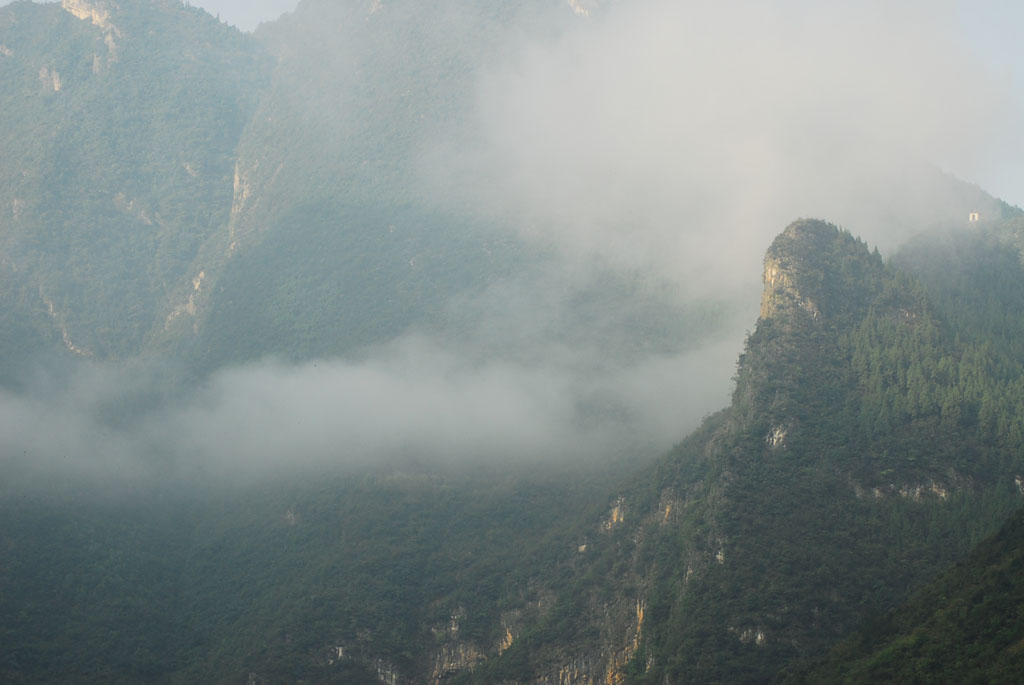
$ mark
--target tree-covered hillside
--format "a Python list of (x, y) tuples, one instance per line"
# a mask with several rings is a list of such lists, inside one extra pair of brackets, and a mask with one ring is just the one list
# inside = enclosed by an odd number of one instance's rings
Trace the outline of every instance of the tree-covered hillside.
[[(374, 682), (378, 663), (401, 674), (452, 675), (435, 661), (438, 648), (454, 638), (484, 645), (504, 640), (503, 622), (519, 614), (505, 612), (506, 597), (522, 598), (537, 592), (530, 580), (539, 574), (555, 582), (561, 551), (570, 547), (578, 523), (599, 514), (611, 477), (577, 469), (486, 467), (468, 470), (407, 467), (341, 474), (241, 488), (162, 487), (112, 495), (94, 487), (55, 496), (0, 490), (0, 560), (0, 679), (4, 682), (238, 682), (254, 671), (266, 682)], [(460, 669), (485, 656), (470, 650), (462, 663), (450, 656)]]
[[(717, 330), (731, 313), (717, 297), (694, 305), (653, 274), (618, 271), (602, 264), (579, 268), (542, 243), (523, 240), (520, 228), (505, 217), (480, 212), (470, 189), (439, 187), (436, 179), (446, 173), (430, 151), (470, 124), (481, 68), (499, 58), (509, 24), (523, 32), (551, 30), (577, 19), (568, 6), (538, 2), (509, 5), (479, 2), (414, 3), (308, 2), (280, 21), (263, 27), (258, 36), (277, 59), (270, 82), (239, 144), (235, 198), (228, 230), (211, 241), (194, 270), (207, 274), (193, 300), (197, 308), (168, 331), (203, 369), (273, 355), (295, 360), (350, 354), (416, 329), (457, 347), (472, 339), (468, 354), (521, 355), (546, 344), (595, 346), (609, 359), (685, 349)], [(525, 332), (543, 318), (539, 339), (504, 339), (492, 331), (500, 327)]]
[(217, 22), (203, 11), (170, 0), (144, 3), (115, 3), (13, 4), (0, 9), (0, 42), (5, 49), (0, 61), (0, 128), (5, 161), (0, 167), (0, 247), (2, 260), (4, 336), (10, 341), (2, 360), (7, 379), (31, 353), (54, 348), (100, 359), (138, 354), (173, 315), (172, 304), (181, 295), (201, 245), (215, 232), (226, 229), (232, 198), (235, 149), (268, 76), (269, 56), (255, 39)]
[[(117, 361), (139, 355), (173, 355), (188, 369), (205, 372), (271, 355), (295, 361), (354, 354), (413, 330), (426, 331), (449, 345), (469, 343), (469, 352), (520, 354), (524, 348), (587, 343), (614, 359), (685, 350), (720, 329), (732, 312), (714, 296), (695, 303), (655, 274), (567, 263), (543, 244), (529, 244), (506, 218), (482, 215), (458, 189), (438, 194), (429, 149), (467, 123), (480, 68), (498, 57), (508, 22), (535, 32), (576, 19), (569, 7), (539, 3), (514, 8), (474, 2), (427, 8), (415, 3), (303, 2), (296, 12), (252, 35), (240, 33), (194, 7), (172, 0), (134, 3), (105, 0), (69, 0), (60, 4), (15, 3), (0, 10), (0, 62), (4, 164), (0, 165), (0, 257), (3, 381), (9, 384), (38, 358), (51, 354)], [(495, 334), (495, 323), (533, 336), (526, 342)]]

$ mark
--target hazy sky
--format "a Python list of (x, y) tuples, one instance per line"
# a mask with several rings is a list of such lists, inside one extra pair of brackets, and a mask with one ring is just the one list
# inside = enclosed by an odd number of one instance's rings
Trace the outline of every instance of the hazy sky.
[[(1005, 86), (1020, 108), (1024, 108), (1024, 43), (1020, 39), (1020, 32), (1024, 24), (1024, 4), (1015, 0), (978, 0), (970, 2), (960, 2), (957, 7), (957, 16), (963, 31), (962, 35), (970, 50), (985, 63), (994, 79)], [(1024, 207), (1024, 155), (1017, 153), (1000, 157), (975, 169), (965, 169), (962, 174), (996, 195), (1020, 207)]]

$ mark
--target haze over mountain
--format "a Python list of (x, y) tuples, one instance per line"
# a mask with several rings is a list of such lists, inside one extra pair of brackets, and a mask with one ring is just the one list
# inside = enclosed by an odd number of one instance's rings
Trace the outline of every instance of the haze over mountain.
[[(1002, 87), (1016, 102), (1015, 107), (1019, 113), (1021, 100), (1012, 94), (1024, 90), (1024, 73), (1019, 66), (1023, 62), (1014, 28), (1024, 21), (1021, 8), (996, 0), (980, 2), (958, 2), (932, 3), (921, 11), (940, 18), (943, 30), (950, 41), (957, 41), (979, 66), (975, 82), (1003, 83)], [(1019, 151), (1002, 147), (972, 160), (946, 160), (947, 168), (961, 177), (970, 178), (995, 194), (1015, 204), (1022, 204), (1019, 188), (1024, 187), (1024, 167), (1021, 163)], [(294, 10), (298, 0), (268, 0), (264, 2), (237, 2), (233, 0), (207, 0), (198, 4), (227, 22), (246, 30), (253, 30), (259, 22), (275, 20), (283, 12)], [(799, 4), (779, 5), (778, 12), (784, 16), (787, 12), (799, 13)], [(880, 15), (873, 22), (887, 22), (887, 7), (879, 5), (874, 8)]]
[[(11, 152), (31, 142), (56, 161), (10, 186), (7, 200), (19, 224), (5, 253), (20, 270), (9, 291), (21, 293), (11, 342), (31, 350), (65, 347), (99, 359), (124, 359), (152, 349), (173, 349), (185, 366), (208, 370), (277, 355), (284, 363), (255, 369), (244, 393), (280, 407), (273, 433), (286, 434), (310, 408), (276, 392), (327, 372), (330, 388), (369, 388), (396, 412), (379, 437), (385, 453), (404, 424), (411, 440), (423, 414), (414, 402), (404, 414), (397, 397), (430, 393), (450, 375), (535, 417), (553, 452), (586, 452), (609, 441), (606, 429), (567, 442), (592, 406), (612, 406), (624, 424), (614, 451), (643, 438), (652, 454), (680, 438), (703, 414), (725, 404), (734, 357), (749, 321), (761, 250), (777, 228), (799, 215), (827, 216), (886, 249), (927, 224), (961, 223), (967, 211), (997, 206), (916, 161), (983, 154), (992, 140), (1008, 141), (999, 92), (983, 88), (955, 44), (933, 36), (916, 14), (895, 12), (879, 23), (873, 9), (808, 8), (798, 26), (752, 6), (739, 20), (712, 5), (683, 11), (656, 3), (586, 7), (540, 2), (513, 10), (463, 2), (418, 9), (410, 4), (307, 3), (254, 38), (236, 34), (172, 3), (153, 3), (169, 50), (192, 43), (196, 28), (223, 33), (225, 43), (208, 43), (202, 60), (249, 59), (251, 64), (198, 72), (183, 62), (166, 89), (135, 91), (118, 88), (120, 73), (135, 69), (134, 83), (145, 82), (157, 45), (132, 44), (146, 20), (106, 2), (111, 30), (45, 5), (37, 8), (96, 46), (35, 57), (21, 20), (4, 41), (37, 109), (8, 105), (4, 112), (47, 124), (41, 140), (10, 120)], [(147, 144), (168, 166), (143, 169), (132, 156), (89, 149), (108, 129)], [(154, 112), (160, 137), (107, 118), (112, 96), (133, 122)], [(180, 98), (192, 102), (193, 152), (171, 114)], [(107, 154), (120, 155), (124, 177), (100, 181), (94, 173)], [(329, 367), (291, 369), (290, 362), (339, 357), (346, 359)], [(45, 226), (65, 251), (33, 248)], [(41, 69), (60, 74), (62, 90), (41, 89)], [(214, 381), (228, 416), (234, 403), (223, 391), (240, 375)], [(8, 375), (25, 375), (21, 355), (7, 355)], [(511, 436), (527, 425), (519, 420), (490, 429)], [(80, 114), (70, 121), (46, 103), (63, 103)], [(118, 435), (133, 453), (149, 438)], [(78, 203), (87, 201), (106, 218), (94, 223)], [(32, 212), (63, 203), (64, 219)], [(427, 450), (452, 453), (451, 441), (441, 437)], [(311, 432), (339, 438), (333, 420)], [(85, 58), (81, 73), (58, 62)], [(101, 443), (92, 453), (117, 453), (118, 447)], [(90, 121), (106, 122), (74, 142)], [(422, 370), (415, 380), (402, 368), (412, 363)], [(951, 90), (975, 95), (950, 100)], [(237, 114), (223, 118), (226, 101)]]
[(1, 680), (417, 682), (760, 682), (802, 670), (872, 616), (893, 608), (997, 527), (1021, 503), (1022, 211), (945, 172), (1021, 145), (1013, 101), (948, 31), (949, 9), (714, 4), (543, 2), (304, 0), (278, 20), (246, 34), (178, 0), (64, 0), (61, 4), (10, 3), (0, 15), (0, 507), (9, 526), (0, 532)]

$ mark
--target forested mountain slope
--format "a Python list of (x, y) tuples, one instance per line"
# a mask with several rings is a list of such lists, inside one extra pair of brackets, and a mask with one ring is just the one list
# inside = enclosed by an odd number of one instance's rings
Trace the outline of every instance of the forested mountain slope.
[[(172, 345), (206, 368), (274, 355), (294, 360), (349, 354), (414, 330), (424, 331), (450, 345), (469, 344), (469, 353), (522, 355), (548, 343), (596, 346), (609, 358), (683, 349), (718, 329), (729, 313), (718, 297), (682, 303), (655, 274), (619, 271), (600, 264), (582, 270), (540, 241), (528, 241), (508, 217), (480, 212), (474, 188), (452, 187), (436, 180), (451, 172), (431, 152), (471, 124), (482, 69), (503, 57), (507, 32), (553, 32), (578, 19), (567, 2), (535, 2), (512, 5), (477, 2), (444, 2), (430, 6), (404, 0), (386, 3), (305, 1), (278, 22), (263, 26), (257, 37), (277, 59), (271, 79), (240, 142), (230, 222), (193, 269), (207, 277), (190, 299), (196, 306), (169, 328)], [(547, 310), (539, 340), (522, 339)], [(521, 334), (512, 340), (492, 332), (500, 327)], [(523, 322), (515, 314), (529, 310)]]
[(67, 2), (60, 4), (15, 3), (0, 9), (0, 80), (0, 128), (5, 161), (0, 167), (0, 273), (4, 294), (0, 301), (4, 340), (3, 371), (7, 378), (36, 352), (62, 348), (73, 355), (102, 359), (137, 354), (163, 330), (173, 302), (191, 285), (189, 270), (205, 241), (228, 223), (236, 148), (268, 76), (269, 57), (256, 40), (216, 21), (203, 11), (171, 0), (143, 3)]
[[(537, 30), (576, 19), (569, 5), (540, 3), (517, 8), (465, 2), (454, 22), (454, 7), (426, 8), (416, 3), (304, 2), (296, 12), (252, 35), (240, 33), (198, 9), (176, 1), (67, 0), (59, 4), (15, 3), (0, 9), (0, 72), (5, 84), (0, 118), (5, 156), (0, 175), (0, 263), (4, 382), (9, 383), (35, 359), (55, 354), (97, 360), (121, 360), (141, 354), (173, 354), (185, 367), (203, 372), (272, 355), (292, 361), (351, 354), (416, 329), (475, 348), (508, 345), (483, 323), (503, 315), (505, 328), (540, 328), (543, 344), (602, 344), (609, 357), (641, 353), (679, 351), (718, 329), (729, 312), (713, 298), (685, 304), (655, 276), (603, 268), (573, 270), (544, 246), (527, 244), (508, 221), (480, 215), (430, 185), (429, 147), (464, 125), (473, 101), (478, 69), (498, 55), (508, 21)], [(544, 322), (514, 320), (499, 310), (555, 310)]]
[(482, 645), (498, 639), (503, 606), (497, 599), (521, 587), (531, 575), (557, 571), (555, 556), (572, 542), (575, 527), (598, 513), (610, 487), (607, 476), (543, 469), (483, 468), (457, 471), (408, 465), (404, 469), (325, 475), (241, 489), (161, 487), (128, 494), (64, 493), (57, 497), (4, 489), (0, 493), (0, 639), (0, 679), (4, 682), (245, 682), (249, 673), (259, 674), (256, 682), (377, 682), (377, 672), (401, 674), (401, 682), (434, 680), (484, 657), (472, 649), (446, 652), (440, 644), (453, 636)]

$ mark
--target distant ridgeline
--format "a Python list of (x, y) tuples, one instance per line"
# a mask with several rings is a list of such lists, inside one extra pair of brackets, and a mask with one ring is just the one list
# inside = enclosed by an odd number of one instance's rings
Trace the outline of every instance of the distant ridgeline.
[[(932, 637), (960, 615), (974, 647), (956, 653), (956, 673), (1006, 674), (1016, 663), (1016, 616), (1001, 603), (981, 601), (986, 592), (1002, 592), (1015, 607), (1013, 532), (991, 540), (974, 557), (998, 570), (957, 571), (939, 587), (971, 587), (971, 596), (930, 590), (902, 613), (882, 618), (1001, 525), (1022, 502), (1024, 441), (1019, 423), (1023, 376), (1019, 311), (1024, 293), (1020, 219), (912, 245), (888, 264), (855, 237), (824, 222), (804, 220), (787, 227), (766, 254), (761, 316), (740, 360), (733, 401), (669, 454), (625, 480), (561, 472), (407, 470), (234, 494), (165, 494), (102, 505), (3, 498), (4, 543), (13, 553), (0, 578), (0, 633), (5, 645), (0, 667), (3, 681), (54, 680), (91, 673), (104, 680), (293, 682), (762, 682), (806, 678), (810, 667), (859, 679), (931, 672), (943, 665)], [(865, 624), (873, 634), (839, 648), (827, 666), (812, 664)], [(913, 665), (896, 665), (893, 654), (907, 654)]]

